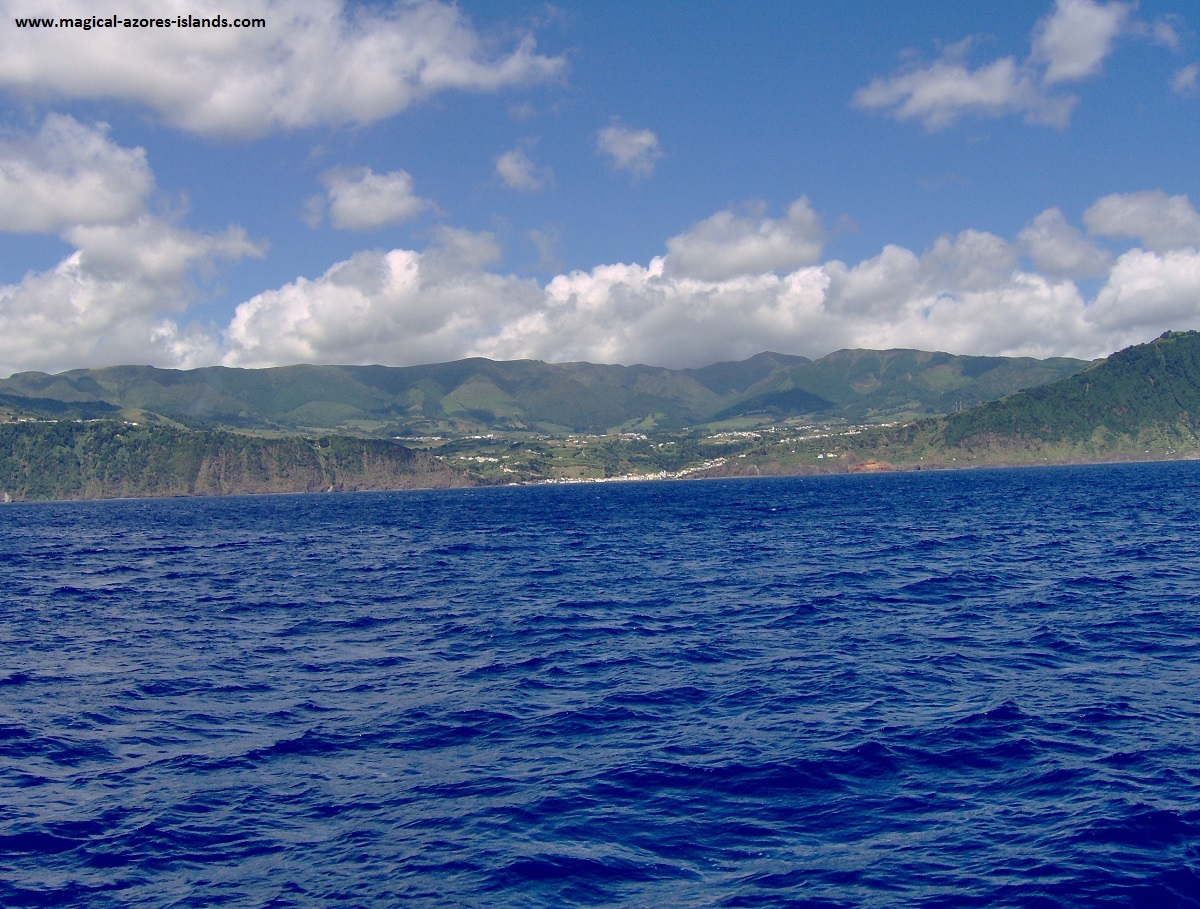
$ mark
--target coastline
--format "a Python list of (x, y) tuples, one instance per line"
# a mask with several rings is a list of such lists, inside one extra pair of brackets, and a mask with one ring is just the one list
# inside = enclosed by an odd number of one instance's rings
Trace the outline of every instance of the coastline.
[(276, 483), (264, 488), (241, 488), (222, 491), (167, 492), (144, 495), (86, 495), (58, 498), (20, 498), (0, 490), (0, 505), (40, 504), (180, 498), (222, 498), (238, 496), (289, 496), (379, 492), (428, 491), (441, 489), (494, 488), (601, 484), (612, 483), (649, 483), (703, 480), (835, 476), (924, 472), (940, 472), (985, 469), (1014, 470), (1029, 468), (1191, 461), (1200, 461), (1200, 449), (1169, 453), (1149, 451), (1140, 452), (1119, 452), (1085, 457), (1008, 459), (934, 460), (898, 463), (867, 459), (844, 462), (837, 467), (783, 465), (776, 462), (734, 464), (735, 459), (713, 459), (723, 463), (709, 463), (673, 472), (661, 471), (645, 474), (626, 474), (602, 477), (566, 477), (503, 483), (476, 482), (465, 476), (450, 478), (440, 474), (435, 482), (373, 483), (336, 484), (327, 488), (280, 488)]

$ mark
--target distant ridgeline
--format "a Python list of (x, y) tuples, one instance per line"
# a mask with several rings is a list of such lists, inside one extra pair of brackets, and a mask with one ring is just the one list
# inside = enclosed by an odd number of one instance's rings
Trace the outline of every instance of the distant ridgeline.
[(65, 499), (307, 492), (453, 486), (466, 482), (437, 459), (382, 440), (340, 437), (268, 439), (219, 431), (192, 431), (103, 420), (88, 422), (27, 422), (0, 424), (0, 492), (5, 500)]
[(60, 418), (114, 416), (137, 422), (161, 420), (195, 429), (225, 428), (280, 433), (343, 433), (384, 437), (511, 431), (550, 433), (670, 430), (755, 416), (767, 420), (802, 416), (855, 423), (895, 421), (953, 412), (1078, 372), (1088, 364), (1080, 360), (958, 356), (910, 350), (846, 350), (816, 360), (765, 352), (747, 360), (691, 369), (476, 359), (415, 367), (293, 366), (265, 369), (207, 368), (183, 371), (131, 366), (69, 371), (58, 375), (22, 373), (0, 382), (0, 411)]

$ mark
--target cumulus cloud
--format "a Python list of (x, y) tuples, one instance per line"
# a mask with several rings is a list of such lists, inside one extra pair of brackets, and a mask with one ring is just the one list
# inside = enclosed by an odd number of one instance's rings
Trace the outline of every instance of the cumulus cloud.
[(790, 206), (784, 219), (763, 218), (762, 205), (743, 216), (728, 210), (720, 212), (694, 225), (686, 232), (667, 240), (668, 253), (664, 265), (674, 275), (710, 280), (718, 280), (744, 274), (790, 270), (800, 265), (816, 262), (821, 252), (824, 236), (819, 217), (812, 209), (807, 198), (801, 198)]
[(1003, 355), (1047, 355), (1077, 350), (1086, 334), (1082, 322), (1084, 303), (1073, 285), (1019, 270), (1014, 245), (995, 235), (971, 229), (953, 237), (943, 236), (922, 254), (891, 245), (878, 256), (851, 267), (835, 260), (823, 266), (831, 279), (827, 308), (836, 317), (842, 347), (911, 347)]
[(121, 148), (110, 140), (106, 124), (87, 126), (66, 115), (47, 115), (37, 135), (0, 140), (0, 230), (16, 232), (55, 233), (69, 226), (122, 221), (138, 214), (155, 183), (142, 148)]
[(153, 362), (170, 365), (198, 365), (212, 361), (216, 354), (215, 338), (194, 326), (181, 328), (171, 316), (183, 313), (196, 296), (195, 274), (210, 269), (216, 260), (261, 255), (262, 249), (236, 228), (217, 234), (196, 233), (159, 218), (144, 215), (126, 224), (90, 225), (68, 229), (65, 237), (78, 248), (52, 270), (27, 274), (19, 283), (0, 287), (0, 375), (23, 369), (55, 370), (87, 365)]
[[(765, 273), (743, 274), (708, 280), (671, 274), (664, 257), (652, 259), (648, 265), (626, 264), (603, 266), (556, 277), (545, 287), (543, 304), (490, 337), (475, 342), (474, 352), (484, 355), (693, 366), (770, 349), (818, 356), (843, 347), (917, 347), (990, 353), (1043, 355), (1085, 351), (1092, 342), (1084, 318), (1085, 304), (1071, 282), (1056, 282), (1009, 267), (1005, 241), (979, 231), (943, 239), (921, 255), (895, 246), (853, 267), (837, 261), (801, 266), (785, 274)], [(983, 283), (974, 256), (990, 246), (992, 283)]]
[(1009, 56), (973, 69), (961, 58), (962, 46), (957, 45), (932, 64), (913, 67), (889, 78), (877, 78), (854, 95), (854, 103), (861, 108), (884, 110), (899, 121), (917, 120), (930, 131), (946, 128), (966, 113), (996, 117), (1020, 113), (1030, 122), (1064, 125), (1075, 103), (1073, 98), (1048, 96), (1030, 72)]
[[(248, 137), (314, 125), (366, 124), (398, 114), (419, 100), (446, 90), (490, 91), (557, 78), (565, 69), (565, 59), (538, 54), (533, 37), (526, 35), (505, 51), (478, 33), (456, 5), (438, 0), (384, 4), (356, 4), (341, 0), (242, 0), (235, 10), (222, 10), (226, 18), (261, 17), (267, 21), (264, 28), (48, 29), (0, 29), (0, 88), (25, 98), (110, 99), (149, 107), (168, 123), (203, 135)], [(120, 16), (176, 17), (199, 13), (189, 0), (132, 0), (121, 7)], [(83, 0), (52, 0), (30, 14), (60, 17), (90, 17), (98, 11)]]
[(491, 274), (483, 269), (500, 254), (492, 235), (450, 230), (441, 232), (438, 244), (423, 253), (399, 249), (364, 251), (332, 266), (316, 279), (301, 278), (278, 289), (262, 293), (239, 305), (224, 335), (226, 365), (263, 366), (281, 363), (418, 363), (448, 360), (468, 355), (477, 343), (536, 307), (542, 298), (536, 282)]
[(938, 238), (922, 259), (926, 278), (932, 286), (952, 292), (968, 292), (989, 289), (1001, 284), (1013, 274), (1017, 263), (1017, 251), (1013, 244), (989, 232), (968, 229), (961, 232), (955, 237), (945, 236)]
[(1058, 0), (1053, 11), (1034, 26), (1029, 56), (1022, 62), (1009, 55), (972, 67), (966, 59), (973, 42), (970, 38), (948, 46), (933, 63), (915, 63), (888, 77), (878, 77), (856, 92), (852, 103), (861, 108), (880, 111), (902, 121), (916, 120), (931, 131), (945, 128), (966, 115), (990, 117), (1020, 115), (1028, 122), (1065, 127), (1079, 98), (1054, 91), (1058, 86), (1097, 75), (1121, 35), (1147, 29), (1132, 20), (1133, 5), (1119, 2), (1098, 3), (1093, 0)]
[[(1128, 250), (1114, 261), (1055, 209), (1039, 214), (1013, 241), (978, 229), (940, 237), (921, 252), (889, 244), (877, 255), (852, 265), (838, 260), (819, 262), (819, 219), (802, 198), (779, 220), (756, 213), (719, 212), (669, 241), (667, 253), (644, 263), (615, 263), (558, 275), (545, 284), (490, 271), (500, 251), (491, 235), (446, 230), (429, 250), (367, 251), (337, 264), (315, 279), (301, 279), (242, 304), (226, 332), (224, 362), (231, 365), (266, 365), (289, 362), (416, 363), (477, 356), (694, 366), (771, 349), (816, 356), (844, 347), (913, 347), (979, 354), (1096, 357), (1172, 328), (1200, 328), (1200, 252)], [(1087, 301), (1074, 281), (1077, 276), (1103, 278), (1097, 297)]]
[(543, 189), (553, 177), (549, 168), (538, 167), (523, 148), (518, 147), (504, 153), (496, 160), (495, 169), (497, 174), (508, 188), (524, 192), (533, 192)]
[(1114, 194), (1101, 198), (1084, 213), (1083, 220), (1090, 232), (1101, 236), (1135, 238), (1151, 249), (1158, 251), (1200, 246), (1200, 215), (1192, 205), (1186, 195), (1169, 196), (1161, 190), (1123, 194)]
[(215, 233), (194, 232), (179, 225), (177, 217), (147, 214), (145, 202), (155, 183), (143, 150), (123, 148), (110, 141), (105, 126), (85, 126), (69, 117), (51, 115), (36, 134), (13, 138), (0, 146), (0, 224), (4, 229), (56, 233), (75, 250), (51, 270), (27, 273), (18, 283), (0, 286), (0, 374), (23, 369), (57, 369), (89, 364), (152, 361), (171, 364), (211, 362), (217, 351), (213, 334), (192, 326), (180, 327), (171, 317), (183, 313), (198, 293), (198, 282), (220, 261), (263, 253), (238, 227)]
[(1041, 21), (1035, 29), (1032, 58), (1045, 65), (1043, 83), (1050, 85), (1064, 81), (1074, 81), (1097, 74), (1129, 19), (1132, 6), (1117, 2), (1101, 4), (1086, 0), (1058, 0), (1054, 12)]
[(1159, 333), (1163, 327), (1180, 328), (1200, 328), (1200, 254), (1194, 249), (1182, 249), (1161, 253), (1134, 248), (1119, 257), (1106, 283), (1099, 293), (1090, 313), (1096, 323), (1118, 337), (1143, 340)]
[[(975, 229), (938, 237), (921, 251), (892, 245), (857, 263), (820, 259), (820, 219), (803, 198), (776, 219), (755, 208), (719, 212), (669, 240), (665, 253), (644, 263), (612, 263), (558, 274), (545, 283), (496, 271), (502, 253), (494, 235), (442, 227), (428, 249), (363, 250), (313, 277), (301, 277), (244, 301), (220, 334), (183, 323), (194, 275), (207, 263), (259, 252), (239, 230), (203, 236), (143, 215), (125, 224), (77, 226), (63, 233), (78, 249), (57, 268), (0, 290), (0, 363), (11, 368), (131, 359), (179, 366), (218, 361), (243, 367), (302, 362), (412, 364), (477, 356), (696, 366), (771, 349), (817, 357), (843, 347), (913, 347), (974, 354), (1096, 357), (1171, 329), (1200, 328), (1200, 248), (1178, 244), (1195, 213), (1186, 199), (1153, 192), (1103, 198), (1084, 216), (1090, 230), (1128, 237), (1165, 212), (1177, 215), (1167, 244), (1128, 246), (1116, 255), (1096, 245), (1056, 208), (1037, 214), (1014, 239)], [(1088, 300), (1076, 281), (1098, 277), (1099, 288)]]
[(369, 230), (409, 220), (432, 206), (431, 202), (414, 194), (412, 176), (403, 169), (378, 175), (368, 168), (332, 170), (323, 175), (327, 199), (316, 198), (310, 201), (307, 220), (312, 227), (319, 223), (322, 211), (327, 205), (330, 221), (336, 229)]
[(900, 284), (891, 288), (898, 299), (875, 320), (841, 325), (846, 341), (840, 346), (874, 348), (901, 347), (973, 352), (981, 354), (1009, 356), (1096, 355), (1084, 321), (1085, 305), (1075, 286), (1069, 282), (1053, 282), (1040, 275), (1017, 272), (994, 287), (964, 292), (939, 291), (921, 283), (911, 287)]
[(1148, 27), (1142, 27), (1135, 22), (1134, 26), (1135, 30), (1149, 35), (1154, 42), (1173, 51), (1179, 51), (1182, 42), (1178, 31), (1173, 22), (1168, 19), (1160, 19)]
[(599, 130), (597, 137), (597, 152), (607, 157), (614, 168), (626, 171), (637, 176), (646, 176), (651, 173), (662, 154), (658, 137), (648, 129), (639, 130), (626, 127), (617, 122)]
[(1107, 273), (1112, 257), (1109, 252), (1089, 242), (1079, 229), (1068, 223), (1059, 209), (1048, 209), (1040, 214), (1019, 233), (1018, 241), (1038, 271), (1054, 277), (1067, 277), (1076, 279), (1099, 277)]
[(1200, 87), (1200, 64), (1190, 64), (1178, 70), (1172, 80), (1172, 88), (1177, 94), (1188, 95), (1196, 94)]

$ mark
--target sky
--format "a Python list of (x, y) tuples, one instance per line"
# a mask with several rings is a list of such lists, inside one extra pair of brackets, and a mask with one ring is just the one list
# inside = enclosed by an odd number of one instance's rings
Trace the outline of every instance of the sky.
[[(964, 3), (953, 0), (802, 2), (630, 2), (239, 0), (0, 0), (0, 375), (124, 364), (261, 367), (299, 363), (413, 365), (474, 356), (690, 367), (772, 351), (816, 357), (844, 348), (916, 348), (964, 354), (1098, 357), (1169, 331), (1200, 327), (1200, 6), (1179, 0)], [(171, 26), (18, 27), (18, 17), (171, 19)], [(261, 17), (265, 27), (181, 27), (175, 17)]]

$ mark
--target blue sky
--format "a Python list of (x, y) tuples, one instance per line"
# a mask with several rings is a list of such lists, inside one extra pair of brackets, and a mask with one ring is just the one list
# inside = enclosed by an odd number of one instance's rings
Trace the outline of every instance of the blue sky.
[(1172, 329), (1200, 328), (1200, 14), (1186, 2), (814, 3), (337, 2), (253, 0), (198, 10), (182, 0), (128, 0), (118, 16), (251, 15), (267, 19), (262, 29), (18, 29), (15, 17), (96, 15), (80, 0), (0, 0), (0, 373), (118, 364), (267, 366), (298, 362), (410, 364), (479, 356), (694, 366), (771, 349), (816, 357), (843, 347), (916, 347), (961, 353), (1098, 356)]

